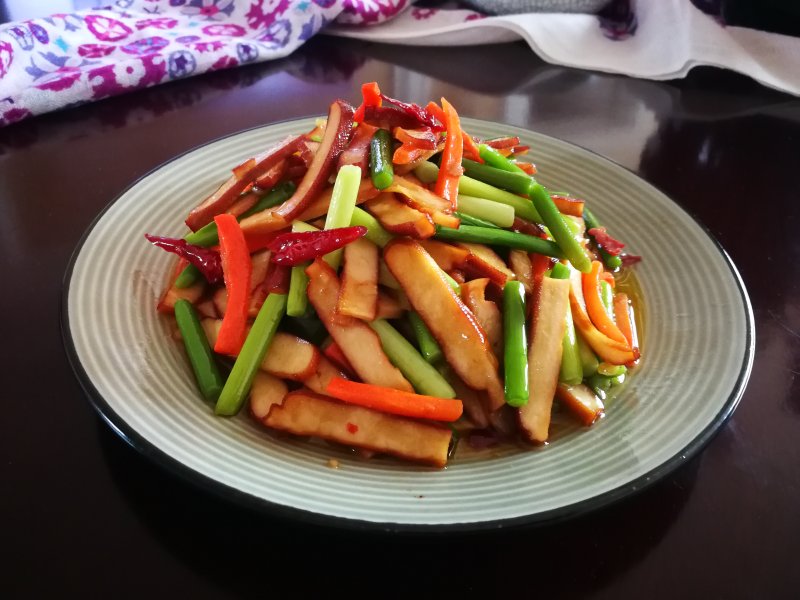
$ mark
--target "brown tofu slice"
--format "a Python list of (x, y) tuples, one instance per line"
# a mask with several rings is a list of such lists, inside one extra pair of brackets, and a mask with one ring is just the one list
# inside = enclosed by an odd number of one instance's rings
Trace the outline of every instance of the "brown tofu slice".
[(498, 372), (498, 362), (492, 351), (486, 334), (475, 317), (450, 287), (433, 258), (418, 242), (405, 238), (398, 238), (389, 243), (384, 250), (384, 259), (389, 269), (401, 285), (409, 301), (440, 344), (450, 366), (469, 387), (476, 390), (485, 390), (488, 394), (492, 411), (505, 405), (504, 389)]
[(300, 436), (312, 436), (336, 442), (351, 447), (388, 454), (404, 459), (432, 465), (440, 468), (445, 466), (452, 433), (449, 429), (392, 415), (353, 405), (346, 404), (305, 391), (299, 390), (288, 395), (281, 405), (273, 405), (264, 423), (269, 427)]

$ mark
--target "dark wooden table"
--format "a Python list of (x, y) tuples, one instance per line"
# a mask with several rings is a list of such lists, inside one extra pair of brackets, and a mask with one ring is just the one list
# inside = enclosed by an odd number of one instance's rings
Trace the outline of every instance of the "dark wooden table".
[[(795, 597), (800, 587), (800, 273), (800, 199), (800, 101), (732, 74), (704, 68), (676, 82), (651, 82), (551, 66), (539, 61), (523, 44), (434, 50), (371, 45), (319, 37), (285, 60), (195, 78), (23, 122), (0, 131), (0, 306), (3, 355), (3, 412), (0, 424), (2, 548), (0, 596), (9, 597), (168, 597), (205, 598), (251, 596), (321, 597), (337, 591), (353, 597), (515, 597), (760, 598)], [(632, 169), (692, 212), (717, 236), (741, 271), (753, 303), (757, 325), (757, 352), (752, 377), (739, 409), (703, 454), (637, 496), (574, 521), (531, 529), (467, 536), (406, 537), (351, 533), (281, 521), (237, 507), (171, 476), (127, 446), (92, 410), (66, 360), (59, 327), (61, 280), (73, 248), (96, 214), (132, 181), (177, 154), (231, 132), (273, 121), (324, 112), (332, 96), (357, 100), (360, 83), (375, 78), (389, 95), (416, 101), (447, 95), (463, 114), (528, 127), (588, 147)]]

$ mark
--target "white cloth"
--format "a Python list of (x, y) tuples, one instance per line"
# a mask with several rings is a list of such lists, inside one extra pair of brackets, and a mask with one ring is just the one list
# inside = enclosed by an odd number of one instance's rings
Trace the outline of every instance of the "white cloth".
[(474, 11), (412, 8), (383, 24), (368, 28), (336, 26), (323, 30), (327, 34), (395, 44), (445, 46), (453, 45), (478, 45), (524, 39), (535, 53), (547, 62), (573, 67), (659, 80), (682, 78), (695, 66), (707, 65), (725, 68), (747, 75), (766, 86), (800, 96), (800, 38), (739, 27), (722, 26), (687, 0), (640, 0), (636, 6), (638, 30), (626, 40), (614, 41), (605, 37), (594, 14), (532, 13), (481, 18)]

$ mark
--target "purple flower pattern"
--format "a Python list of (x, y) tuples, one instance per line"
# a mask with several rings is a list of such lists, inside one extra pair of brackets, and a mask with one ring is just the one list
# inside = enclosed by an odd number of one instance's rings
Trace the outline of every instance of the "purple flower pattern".
[(364, 25), (379, 23), (391, 18), (407, 7), (411, 0), (109, 0), (109, 8), (54, 14), (49, 17), (0, 25), (0, 127), (43, 113), (206, 72), (285, 56), (330, 22)]

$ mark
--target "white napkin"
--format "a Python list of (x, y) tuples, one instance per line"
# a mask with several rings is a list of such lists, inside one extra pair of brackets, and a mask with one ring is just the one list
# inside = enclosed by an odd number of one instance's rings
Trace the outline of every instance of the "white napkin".
[(394, 44), (443, 46), (458, 45), (478, 45), (524, 39), (535, 53), (547, 62), (573, 67), (659, 80), (682, 78), (696, 65), (708, 65), (726, 68), (749, 76), (766, 86), (800, 96), (800, 38), (739, 27), (723, 26), (703, 13), (687, 0), (641, 0), (635, 5), (639, 24), (634, 35), (623, 41), (614, 41), (604, 37), (596, 16), (583, 14), (549, 13), (533, 13), (482, 18), (473, 11), (412, 8), (383, 24), (368, 28), (336, 26), (325, 29), (326, 34)]

